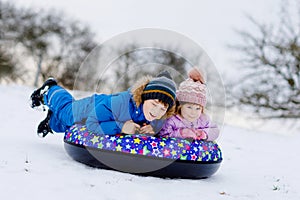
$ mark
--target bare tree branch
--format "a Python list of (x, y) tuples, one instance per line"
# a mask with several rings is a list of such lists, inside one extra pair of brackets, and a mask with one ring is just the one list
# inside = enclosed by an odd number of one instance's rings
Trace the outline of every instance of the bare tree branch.
[[(244, 53), (239, 62), (243, 64), (244, 75), (238, 81), (231, 83), (228, 89), (231, 105), (238, 105), (242, 107), (246, 106), (264, 117), (286, 117), (291, 118), (300, 117), (300, 42), (299, 27), (294, 25), (299, 23), (300, 17), (296, 19), (289, 14), (287, 4), (281, 4), (286, 6), (281, 11), (281, 19), (278, 25), (275, 23), (266, 25), (260, 23), (251, 17), (247, 17), (254, 26), (258, 32), (244, 31), (235, 31), (243, 39), (242, 43), (230, 46), (229, 48)], [(298, 13), (300, 13), (300, 7), (298, 7)]]

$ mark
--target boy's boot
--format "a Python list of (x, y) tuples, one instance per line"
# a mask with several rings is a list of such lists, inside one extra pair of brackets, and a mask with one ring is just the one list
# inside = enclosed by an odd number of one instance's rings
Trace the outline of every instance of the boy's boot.
[(48, 78), (41, 87), (37, 89), (32, 93), (30, 98), (31, 100), (31, 107), (34, 108), (39, 106), (43, 104), (43, 96), (52, 86), (57, 85), (57, 81), (53, 78)]
[(52, 113), (51, 109), (50, 111), (49, 109), (46, 117), (43, 121), (42, 120), (38, 126), (37, 131), (37, 135), (41, 137), (45, 137), (48, 133), (53, 133), (53, 132), (50, 127), (49, 125), (50, 119)]

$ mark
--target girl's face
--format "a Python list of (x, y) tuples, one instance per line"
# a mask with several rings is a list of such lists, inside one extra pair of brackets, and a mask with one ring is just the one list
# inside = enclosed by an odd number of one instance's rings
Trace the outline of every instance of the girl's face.
[(167, 111), (167, 108), (169, 107), (166, 106), (157, 99), (147, 99), (149, 100), (145, 100), (143, 106), (143, 112), (145, 116), (145, 117), (148, 121), (152, 121), (156, 119), (160, 119)]
[(186, 103), (181, 106), (181, 113), (182, 117), (190, 122), (195, 122), (200, 116), (202, 112), (202, 108), (203, 109), (201, 105), (197, 104), (190, 103)]

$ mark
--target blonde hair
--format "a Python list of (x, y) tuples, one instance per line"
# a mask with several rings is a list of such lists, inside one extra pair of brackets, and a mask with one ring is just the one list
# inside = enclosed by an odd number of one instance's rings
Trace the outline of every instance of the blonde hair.
[[(183, 105), (188, 103), (190, 102), (182, 102), (176, 101), (176, 109), (175, 113), (181, 115), (179, 116), (183, 116), (181, 114), (181, 109)], [(202, 107), (202, 112), (201, 112), (203, 115), (205, 107), (199, 104), (196, 105), (200, 105), (201, 109)]]
[[(145, 76), (141, 78), (132, 86), (131, 90), (132, 96), (133, 94), (133, 99), (136, 104), (137, 108), (138, 107), (143, 103), (142, 96), (144, 90), (146, 86), (153, 78), (154, 77), (149, 76)], [(168, 108), (166, 114), (161, 118), (168, 118), (172, 116), (175, 112), (176, 108), (175, 103), (172, 107)], [(167, 106), (168, 104), (164, 103), (166, 102), (158, 101), (160, 102)]]

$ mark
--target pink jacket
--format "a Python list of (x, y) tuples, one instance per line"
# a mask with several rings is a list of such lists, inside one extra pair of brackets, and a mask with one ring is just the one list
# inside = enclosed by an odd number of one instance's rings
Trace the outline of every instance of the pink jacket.
[(201, 114), (201, 115), (197, 121), (192, 123), (184, 119), (179, 115), (175, 115), (168, 119), (167, 120), (163, 126), (163, 127), (159, 133), (160, 136), (178, 137), (182, 137), (179, 131), (185, 128), (196, 129), (200, 129), (204, 131), (207, 135), (207, 141), (212, 141), (217, 139), (219, 135), (219, 130), (216, 124), (214, 124), (210, 121), (209, 117), (205, 114)]

